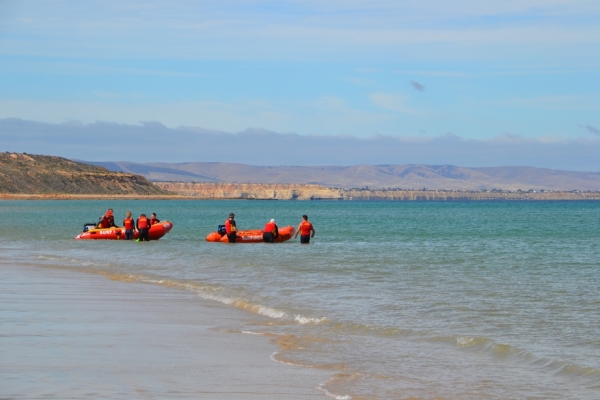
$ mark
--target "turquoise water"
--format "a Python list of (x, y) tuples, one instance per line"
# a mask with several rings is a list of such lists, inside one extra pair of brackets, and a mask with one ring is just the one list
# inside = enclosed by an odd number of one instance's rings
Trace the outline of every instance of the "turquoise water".
[[(351, 202), (203, 201), (1, 201), (0, 259), (104, 275), (116, 280), (142, 282), (197, 293), (200, 297), (246, 310), (257, 315), (256, 322), (218, 328), (251, 333), (274, 334), (287, 340), (272, 360), (331, 370), (331, 380), (322, 385), (323, 393), (338, 398), (546, 398), (600, 398), (600, 202)], [(94, 222), (108, 207), (114, 208), (118, 222), (129, 209), (135, 215), (154, 212), (175, 224), (173, 230), (159, 242), (139, 243), (120, 241), (74, 241), (84, 222)], [(318, 232), (309, 246), (303, 246), (296, 240), (274, 245), (208, 243), (203, 238), (225, 220), (229, 212), (235, 212), (239, 229), (260, 228), (273, 217), (280, 226), (299, 224), (302, 214), (307, 214)]]

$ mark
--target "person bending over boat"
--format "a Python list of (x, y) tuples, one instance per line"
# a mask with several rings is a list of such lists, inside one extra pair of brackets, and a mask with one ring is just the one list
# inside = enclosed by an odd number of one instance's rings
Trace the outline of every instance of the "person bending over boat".
[(117, 227), (114, 222), (113, 208), (110, 209), (108, 209), (106, 213), (100, 217), (97, 226), (98, 229), (106, 228)]
[(275, 222), (275, 219), (271, 219), (265, 226), (263, 232), (263, 239), (265, 243), (274, 243), (279, 233), (278, 232), (278, 228)]
[(227, 235), (229, 243), (236, 243), (237, 229), (236, 223), (234, 219), (235, 216), (234, 213), (230, 213), (228, 218), (225, 222), (226, 235)]
[(300, 232), (300, 244), (308, 244), (310, 241), (310, 237), (314, 238), (316, 232), (312, 224), (308, 220), (307, 214), (302, 216), (303, 219), (298, 226), (294, 238), (296, 238)]
[(132, 214), (129, 210), (126, 214), (126, 218), (123, 220), (123, 224), (125, 231), (125, 240), (132, 240), (134, 236), (134, 233), (135, 223), (132, 217)]
[(139, 241), (149, 241), (149, 234), (150, 222), (148, 218), (147, 218), (145, 214), (141, 214), (139, 218), (137, 219), (136, 224), (137, 229), (139, 233), (138, 238)]
[(150, 220), (150, 224), (151, 226), (156, 224), (160, 223), (160, 220), (157, 218), (156, 213), (152, 213), (151, 216)]

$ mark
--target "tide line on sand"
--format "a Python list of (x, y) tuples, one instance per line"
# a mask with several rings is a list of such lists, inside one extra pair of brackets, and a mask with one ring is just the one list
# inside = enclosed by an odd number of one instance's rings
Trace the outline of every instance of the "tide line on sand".
[(110, 398), (116, 397), (139, 398), (141, 392), (146, 397), (170, 397), (176, 392), (178, 398), (198, 398), (199, 394), (208, 399), (251, 398), (305, 398), (323, 396), (315, 387), (330, 377), (327, 371), (286, 366), (269, 359), (275, 348), (268, 338), (256, 335), (240, 335), (214, 330), (214, 326), (238, 326), (248, 318), (256, 318), (240, 310), (228, 308), (183, 292), (141, 283), (113, 281), (100, 276), (42, 267), (4, 264), (0, 270), (0, 318), (3, 322), (3, 356), (0, 360), (0, 397), (15, 398), (45, 397), (50, 398), (84, 398), (93, 390), (97, 397)]

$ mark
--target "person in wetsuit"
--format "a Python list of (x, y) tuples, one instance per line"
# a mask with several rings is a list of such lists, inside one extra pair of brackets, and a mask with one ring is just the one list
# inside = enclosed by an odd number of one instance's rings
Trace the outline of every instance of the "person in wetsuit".
[(307, 214), (302, 216), (303, 219), (298, 226), (294, 238), (296, 238), (300, 233), (300, 244), (307, 244), (310, 242), (310, 238), (314, 238), (316, 232), (312, 224), (308, 220)]
[(145, 214), (141, 214), (139, 218), (137, 219), (136, 224), (139, 233), (138, 236), (138, 240), (141, 241), (149, 241), (149, 234), (150, 222), (148, 218), (147, 218)]
[(132, 214), (129, 210), (126, 214), (126, 218), (123, 221), (123, 226), (125, 230), (125, 240), (132, 240), (134, 236), (135, 223), (132, 217)]
[(265, 226), (263, 232), (263, 239), (265, 243), (274, 243), (278, 235), (278, 227), (276, 224), (274, 219), (271, 219)]
[(156, 224), (160, 223), (160, 220), (157, 218), (156, 213), (152, 213), (151, 216), (150, 220), (150, 224), (151, 226)]
[(234, 243), (236, 242), (237, 232), (237, 228), (236, 223), (234, 219), (235, 216), (234, 213), (230, 213), (228, 218), (225, 222), (226, 235), (227, 235), (229, 243)]
[(101, 229), (102, 228), (106, 228), (117, 227), (115, 224), (114, 220), (113, 209), (111, 208), (109, 209), (108, 209), (106, 213), (99, 218), (99, 221), (97, 225), (97, 228)]

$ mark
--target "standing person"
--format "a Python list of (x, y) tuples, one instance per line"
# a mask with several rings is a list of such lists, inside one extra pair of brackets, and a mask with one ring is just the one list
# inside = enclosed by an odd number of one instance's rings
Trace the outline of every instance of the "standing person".
[(126, 218), (123, 221), (123, 226), (125, 230), (125, 240), (132, 240), (134, 236), (134, 233), (135, 223), (132, 217), (132, 214), (129, 210), (126, 214)]
[(139, 233), (138, 237), (138, 241), (149, 241), (149, 236), (148, 232), (150, 227), (150, 222), (148, 218), (147, 218), (145, 214), (141, 214), (139, 218), (137, 219), (136, 224)]
[(275, 222), (275, 219), (271, 219), (265, 226), (263, 232), (263, 239), (265, 243), (274, 243), (276, 238), (278, 237), (278, 227)]
[(156, 213), (152, 213), (151, 216), (150, 220), (150, 224), (151, 226), (156, 224), (160, 223), (160, 220), (157, 218)]
[(312, 224), (308, 220), (307, 214), (302, 216), (303, 219), (298, 226), (297, 230), (294, 236), (295, 239), (300, 232), (300, 244), (308, 244), (310, 241), (310, 237), (314, 238), (316, 232)]
[(237, 229), (236, 223), (234, 219), (235, 216), (234, 213), (230, 213), (228, 218), (225, 222), (226, 233), (228, 238), (229, 243), (236, 243)]

